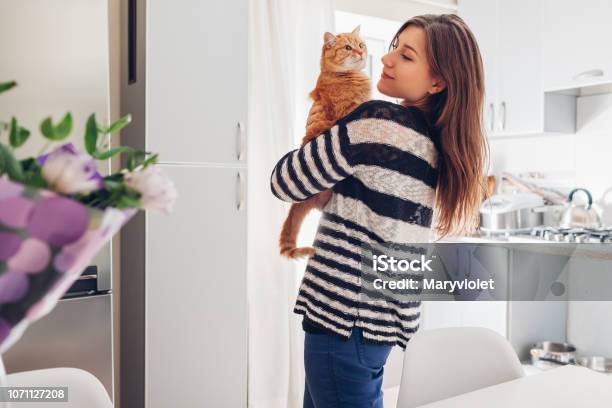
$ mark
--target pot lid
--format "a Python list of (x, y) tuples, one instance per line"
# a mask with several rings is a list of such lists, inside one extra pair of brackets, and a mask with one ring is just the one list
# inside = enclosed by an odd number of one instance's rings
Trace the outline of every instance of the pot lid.
[(504, 213), (517, 210), (542, 206), (544, 205), (544, 199), (540, 196), (534, 193), (524, 192), (520, 192), (512, 194), (497, 194), (492, 196), (481, 204), (480, 211), (482, 213), (495, 214), (500, 213)]

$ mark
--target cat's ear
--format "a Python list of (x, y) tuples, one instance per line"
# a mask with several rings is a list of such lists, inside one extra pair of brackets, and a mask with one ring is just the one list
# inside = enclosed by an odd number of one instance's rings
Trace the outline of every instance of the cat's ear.
[(352, 32), (353, 35), (359, 36), (360, 32), (360, 25), (358, 25)]
[(325, 32), (324, 37), (324, 42), (325, 46), (330, 47), (336, 43), (337, 38), (334, 34), (327, 32)]

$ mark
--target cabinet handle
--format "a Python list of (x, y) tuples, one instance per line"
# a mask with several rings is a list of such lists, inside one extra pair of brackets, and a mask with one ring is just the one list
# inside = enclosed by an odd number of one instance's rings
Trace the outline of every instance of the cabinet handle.
[(244, 185), (243, 178), (240, 171), (238, 171), (236, 175), (236, 207), (237, 211), (242, 211), (244, 207), (244, 203), (245, 199), (244, 194)]
[(495, 108), (494, 103), (490, 103), (489, 106), (490, 110), (490, 114), (489, 127), (491, 132), (494, 132), (495, 120)]
[(505, 131), (506, 129), (507, 109), (507, 106), (505, 101), (502, 101), (500, 105), (501, 110), (503, 110), (503, 114), (500, 114), (501, 131)]
[(572, 80), (584, 79), (582, 78), (600, 77), (604, 76), (604, 71), (600, 69), (591, 69), (593, 70), (588, 70), (580, 73), (574, 76)]
[(240, 121), (238, 122), (237, 123), (237, 133), (236, 152), (237, 160), (242, 161), (244, 158), (244, 142), (245, 140), (244, 133), (245, 135), (244, 126)]

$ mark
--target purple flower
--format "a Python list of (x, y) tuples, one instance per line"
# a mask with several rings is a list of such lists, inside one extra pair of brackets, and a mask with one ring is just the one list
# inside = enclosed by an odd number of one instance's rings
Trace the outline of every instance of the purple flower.
[(46, 154), (42, 155), (37, 158), (37, 161), (40, 166), (43, 166), (50, 155), (59, 151), (72, 154), (76, 156), (79, 152), (76, 148), (72, 143), (67, 143), (63, 145)]
[(102, 177), (98, 171), (94, 160), (89, 155), (79, 152), (70, 142), (54, 150), (48, 154), (38, 158), (38, 162), (42, 167), (42, 174), (44, 178), (49, 184), (52, 190), (63, 194), (86, 193), (96, 190), (102, 187)]

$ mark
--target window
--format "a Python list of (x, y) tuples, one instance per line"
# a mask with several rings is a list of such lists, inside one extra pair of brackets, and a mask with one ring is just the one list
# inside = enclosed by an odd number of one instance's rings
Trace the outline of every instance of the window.
[(376, 85), (382, 73), (382, 64), (380, 61), (383, 55), (387, 53), (391, 40), (403, 22), (363, 15), (342, 11), (335, 11), (335, 25), (337, 33), (344, 32), (350, 32), (356, 27), (360, 25), (360, 35), (367, 45), (368, 51), (368, 58), (365, 71), (370, 77), (372, 81), (372, 99), (378, 99), (387, 100), (393, 102), (400, 102), (394, 98), (391, 98), (378, 92)]

